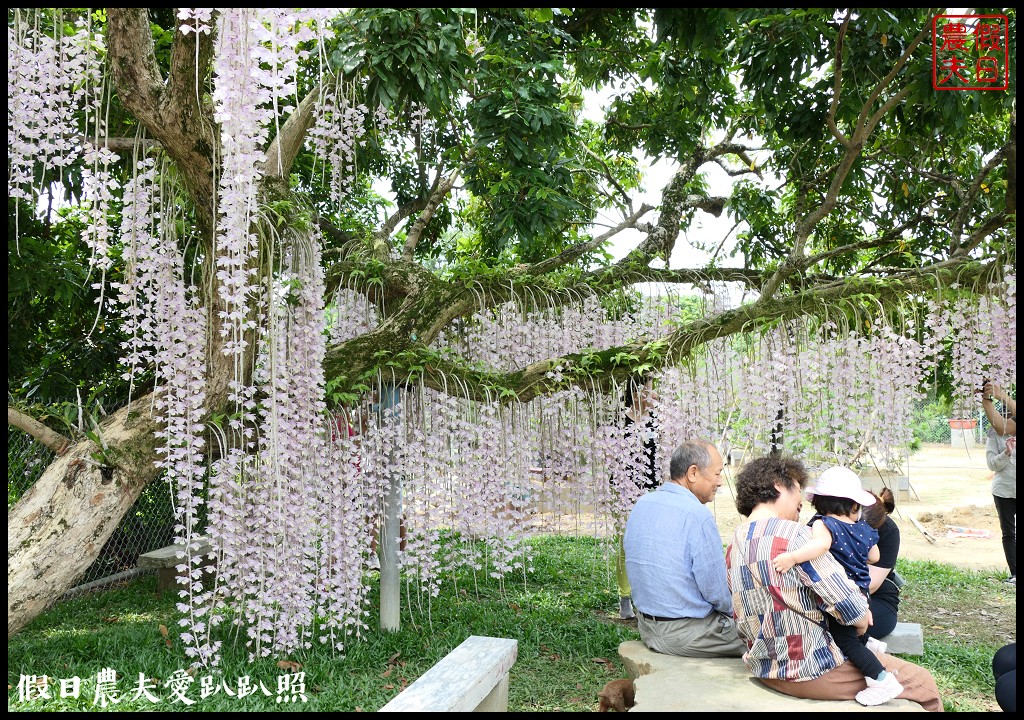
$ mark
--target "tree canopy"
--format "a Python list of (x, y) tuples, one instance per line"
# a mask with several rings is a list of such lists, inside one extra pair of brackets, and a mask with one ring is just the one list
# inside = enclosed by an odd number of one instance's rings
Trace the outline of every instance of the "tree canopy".
[[(54, 524), (100, 493), (92, 543), (101, 542), (141, 486), (167, 471), (180, 498), (182, 537), (190, 539), (204, 501), (227, 528), (246, 502), (236, 487), (307, 487), (318, 451), (303, 438), (322, 437), (325, 405), (351, 407), (374, 388), (381, 407), (394, 386), (481, 402), (479, 424), (506, 427), (502, 409), (569, 391), (604, 397), (638, 374), (686, 367), (692, 380), (716, 342), (750, 336), (774, 338), (760, 377), (793, 378), (782, 358), (831, 337), (838, 357), (875, 342), (934, 356), (954, 336), (977, 346), (955, 357), (954, 381), (965, 394), (981, 366), (1005, 383), (1015, 381), (1015, 359), (1000, 351), (1015, 335), (1015, 76), (1008, 91), (938, 92), (931, 84), (934, 9), (548, 9), (356, 8), (347, 10), (9, 10), (10, 256), (43, 260), (71, 238), (91, 251), (89, 283), (115, 341), (127, 338), (121, 364), (134, 383), (133, 402), (57, 463), (39, 485), (52, 488), (72, 472), (121, 491), (25, 497), (9, 517), (9, 587), (17, 567), (52, 573), (58, 534), (38, 523), (40, 503), (62, 508), (45, 520)], [(46, 299), (61, 269), (47, 263), (38, 285), (11, 284), (9, 315), (35, 316), (39, 338), (81, 338), (82, 322), (60, 321)], [(671, 304), (644, 317), (638, 282), (686, 289), (710, 298), (698, 314)], [(73, 573), (70, 567), (46, 588), (25, 589), (9, 601), (9, 632), (17, 631)], [(635, 202), (645, 179), (641, 159), (674, 164), (656, 207)], [(751, 423), (773, 429), (787, 406), (750, 384)], [(702, 214), (729, 217), (736, 225), (729, 239), (700, 237), (693, 225)], [(257, 607), (245, 566), (224, 561), (226, 585)], [(685, 240), (708, 254), (700, 267), (672, 267), (673, 251)], [(703, 375), (695, 405), (709, 404), (734, 373)], [(78, 213), (58, 220), (45, 212), (58, 187)], [(729, 195), (711, 194), (711, 171), (734, 178)], [(282, 589), (274, 612), (300, 614), (301, 603)], [(1009, 56), (1015, 57), (1015, 11), (1004, 8)], [(726, 286), (744, 288), (743, 304), (717, 302)], [(8, 391), (37, 371), (20, 358)], [(901, 388), (919, 385), (921, 367), (899, 371)], [(587, 97), (602, 97), (601, 122), (584, 113)], [(529, 340), (554, 321), (560, 342)], [(289, 560), (305, 565), (312, 529)], [(988, 329), (966, 328), (980, 301)], [(609, 247), (628, 231), (634, 243), (617, 257)], [(189, 588), (191, 613), (205, 601), (201, 585)], [(822, 394), (841, 364), (835, 360), (821, 375)], [(362, 601), (337, 589), (332, 608)], [(709, 417), (684, 431), (708, 433), (717, 427)], [(367, 550), (341, 544), (361, 568)], [(792, 422), (797, 437), (828, 432)], [(273, 643), (258, 630), (250, 637), (262, 649)], [(26, 355), (24, 334), (8, 350)], [(243, 542), (225, 529), (224, 548)]]

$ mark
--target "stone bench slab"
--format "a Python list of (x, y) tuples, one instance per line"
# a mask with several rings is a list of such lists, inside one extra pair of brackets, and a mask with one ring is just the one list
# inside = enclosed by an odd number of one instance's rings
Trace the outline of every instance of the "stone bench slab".
[[(139, 568), (170, 568), (183, 563), (185, 549), (184, 545), (173, 544), (140, 555), (137, 564)], [(203, 537), (194, 538), (194, 542), (198, 544), (198, 548), (193, 554), (206, 554), (212, 552), (213, 546), (207, 538)]]
[[(178, 578), (177, 566), (185, 564), (185, 545), (173, 544), (140, 555), (137, 562), (137, 567), (144, 569), (157, 569), (157, 591), (161, 593), (176, 587)], [(196, 555), (206, 555), (214, 551), (212, 544), (207, 537), (197, 537), (193, 539)], [(206, 571), (203, 578), (209, 578), (214, 564), (212, 560), (208, 558), (203, 558), (201, 565)]]
[(518, 640), (512, 639), (478, 636), (470, 636), (398, 695), (381, 708), (379, 712), (463, 712), (482, 711), (507, 712), (509, 673), (517, 658)]
[(625, 641), (618, 647), (626, 672), (635, 679), (636, 703), (630, 712), (840, 712), (925, 712), (920, 705), (908, 700), (894, 700), (880, 706), (864, 707), (854, 700), (825, 701), (794, 698), (769, 689), (753, 678), (740, 658), (686, 658), (661, 654), (650, 650), (640, 641)]
[(887, 653), (894, 654), (924, 655), (923, 631), (919, 623), (897, 623), (892, 633), (881, 640), (887, 644)]

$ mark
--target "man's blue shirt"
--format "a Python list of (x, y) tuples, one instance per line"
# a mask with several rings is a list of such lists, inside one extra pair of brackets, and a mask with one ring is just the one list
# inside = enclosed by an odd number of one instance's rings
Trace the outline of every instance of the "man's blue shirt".
[(627, 521), (624, 539), (627, 572), (635, 608), (649, 615), (671, 618), (704, 618), (714, 610), (731, 617), (733, 613), (732, 598), (727, 586), (724, 552), (720, 535), (712, 513), (691, 491), (674, 483), (667, 482), (656, 491), (648, 493), (638, 500)]

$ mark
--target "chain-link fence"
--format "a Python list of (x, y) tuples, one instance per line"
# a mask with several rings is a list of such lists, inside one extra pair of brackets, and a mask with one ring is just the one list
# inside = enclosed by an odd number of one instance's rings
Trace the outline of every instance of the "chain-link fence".
[[(948, 403), (934, 400), (922, 400), (915, 403), (912, 419), (915, 443), (930, 443), (947, 444), (958, 447), (985, 444), (990, 424), (987, 417), (980, 404), (974, 405), (968, 410), (957, 412)], [(995, 406), (1001, 414), (1006, 415), (1006, 410), (998, 401)]]
[[(98, 588), (125, 577), (125, 573), (136, 571), (139, 555), (170, 544), (173, 540), (174, 523), (170, 492), (166, 483), (158, 481), (150, 484), (130, 510), (125, 515), (92, 564), (77, 581), (78, 587)], [(22, 431), (8, 426), (8, 509), (27, 492), (54, 459), (54, 453)]]

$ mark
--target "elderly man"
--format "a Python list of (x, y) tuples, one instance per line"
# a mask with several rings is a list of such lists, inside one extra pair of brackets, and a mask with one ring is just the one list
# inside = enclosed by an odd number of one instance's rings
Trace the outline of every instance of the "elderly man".
[(650, 649), (662, 653), (690, 657), (740, 657), (747, 648), (739, 638), (733, 616), (732, 597), (727, 585), (723, 545), (713, 515), (705, 505), (713, 499), (722, 482), (723, 461), (720, 453), (710, 442), (689, 439), (671, 454), (669, 481), (639, 499), (627, 520), (624, 543), (627, 569), (641, 638)]

